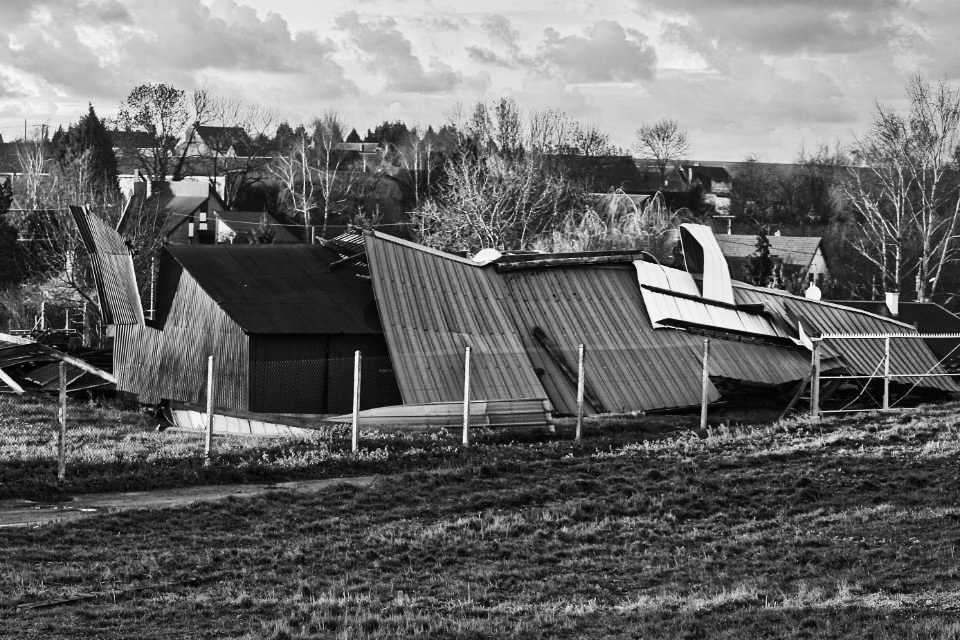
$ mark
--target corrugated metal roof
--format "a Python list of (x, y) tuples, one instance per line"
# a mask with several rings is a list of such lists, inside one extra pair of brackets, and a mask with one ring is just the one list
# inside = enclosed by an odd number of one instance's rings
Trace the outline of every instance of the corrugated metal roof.
[[(576, 370), (578, 344), (585, 344), (588, 388), (601, 405), (592, 407), (594, 411), (616, 412), (689, 406), (699, 403), (701, 394), (700, 338), (675, 330), (654, 330), (645, 312), (643, 302), (631, 266), (579, 267), (512, 272), (502, 275), (511, 295), (508, 304), (533, 365), (544, 372), (540, 378), (558, 412), (573, 413), (577, 410), (575, 384), (547, 348), (533, 336), (538, 327), (550, 338), (569, 369)], [(717, 400), (720, 394), (710, 385), (710, 399)]]
[[(617, 266), (556, 268), (548, 270), (513, 272), (503, 275), (510, 292), (513, 315), (534, 365), (544, 371), (541, 378), (551, 400), (560, 412), (575, 412), (575, 388), (551, 355), (533, 336), (533, 328), (539, 327), (550, 336), (566, 361), (576, 367), (578, 344), (585, 344), (588, 384), (605, 411), (650, 410), (694, 405), (700, 403), (703, 337), (675, 329), (654, 329), (646, 310), (632, 265)], [(709, 375), (765, 384), (779, 384), (802, 378), (809, 370), (809, 355), (798, 349), (730, 340), (712, 339)], [(711, 384), (710, 399), (715, 400), (720, 396)]]
[[(755, 287), (737, 283), (733, 289), (738, 302), (753, 304), (762, 303), (783, 316), (803, 323), (805, 330), (822, 333), (849, 334), (914, 333), (915, 329), (909, 325), (866, 312), (839, 305), (794, 296), (782, 291)], [(851, 374), (860, 375), (882, 374), (881, 364), (884, 357), (884, 341), (880, 339), (825, 340), (824, 355), (835, 356)], [(945, 373), (930, 349), (920, 340), (893, 339), (891, 343), (891, 373), (898, 374)], [(949, 391), (960, 391), (959, 387), (947, 376), (918, 379), (894, 378), (898, 382)]]
[(546, 392), (535, 374), (523, 345), (503, 305), (508, 293), (493, 268), (483, 268), (467, 260), (379, 233), (368, 233), (365, 238), (368, 262), (380, 315), (403, 400), (407, 404), (459, 400), (463, 395), (464, 350), (471, 346), (471, 398), (479, 400), (533, 398), (547, 398)]
[(634, 263), (646, 310), (655, 327), (695, 325), (740, 333), (784, 339), (793, 338), (783, 328), (761, 313), (736, 308), (732, 305), (717, 303), (701, 297), (695, 281), (689, 273), (652, 263), (638, 261)]
[(339, 255), (321, 246), (301, 245), (168, 245), (164, 249), (194, 277), (202, 289), (247, 333), (264, 334), (300, 333), (305, 334), (358, 334), (381, 333), (371, 287), (347, 266), (331, 271), (330, 264), (339, 259)]
[(90, 257), (101, 310), (106, 324), (144, 324), (144, 316), (138, 290), (132, 257), (122, 238), (103, 220), (88, 210), (77, 206), (69, 206), (70, 212), (76, 224), (83, 243)]
[(702, 275), (702, 297), (730, 304), (734, 302), (728, 266), (709, 226), (693, 224), (680, 224), (680, 234), (687, 271), (692, 274)]

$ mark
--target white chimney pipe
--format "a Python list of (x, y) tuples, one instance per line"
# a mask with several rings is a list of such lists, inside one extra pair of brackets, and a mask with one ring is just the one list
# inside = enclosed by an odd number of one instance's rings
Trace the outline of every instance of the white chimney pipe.
[(899, 317), (899, 292), (885, 292), (885, 304), (892, 317), (896, 318)]

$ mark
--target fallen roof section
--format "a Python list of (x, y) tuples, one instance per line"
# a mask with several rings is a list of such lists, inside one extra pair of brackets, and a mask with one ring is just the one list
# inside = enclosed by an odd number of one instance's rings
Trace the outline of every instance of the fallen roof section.
[(69, 209), (78, 229), (83, 243), (90, 257), (101, 311), (106, 324), (144, 324), (144, 316), (135, 274), (132, 255), (120, 236), (88, 208), (70, 205)]
[(524, 346), (504, 306), (508, 292), (493, 268), (484, 268), (471, 261), (380, 233), (368, 232), (365, 237), (366, 253), (378, 309), (403, 400), (407, 404), (462, 400), (465, 348), (471, 346), (471, 397), (480, 400), (548, 397), (535, 373)]
[[(895, 334), (917, 334), (913, 326), (867, 312), (827, 302), (811, 300), (789, 294), (783, 291), (757, 287), (737, 282), (733, 287), (737, 301), (746, 304), (764, 304), (773, 312), (780, 314), (794, 325), (801, 324), (808, 335), (833, 334), (858, 335)], [(891, 357), (890, 370), (895, 382), (950, 392), (960, 391), (960, 387), (951, 379), (919, 335), (917, 340), (897, 339), (891, 341)], [(880, 339), (826, 339), (823, 355), (836, 358), (850, 375), (878, 375), (884, 359), (884, 341)], [(944, 374), (923, 378), (909, 378), (906, 374)]]

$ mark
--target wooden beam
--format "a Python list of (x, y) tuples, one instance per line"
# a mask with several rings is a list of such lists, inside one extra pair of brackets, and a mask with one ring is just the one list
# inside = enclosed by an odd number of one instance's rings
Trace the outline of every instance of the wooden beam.
[(23, 388), (12, 378), (2, 369), (0, 369), (0, 380), (9, 387), (17, 394), (23, 394), (24, 392)]
[(64, 362), (93, 375), (97, 376), (110, 383), (117, 384), (117, 380), (112, 374), (95, 367), (80, 359), (66, 354), (46, 345), (27, 339), (3, 333), (0, 333), (0, 342), (6, 342), (14, 344), (35, 346), (45, 354), (57, 360)]
[(811, 373), (808, 373), (800, 382), (795, 393), (779, 417), (780, 420), (784, 419), (794, 407), (801, 397), (804, 391), (809, 384), (811, 377)]
[[(547, 352), (558, 366), (562, 373), (575, 389), (578, 384), (578, 376), (568, 364), (561, 351), (541, 327), (533, 327), (532, 334), (534, 338)], [(597, 413), (605, 413), (602, 403), (597, 398), (590, 387), (585, 382), (584, 397)]]

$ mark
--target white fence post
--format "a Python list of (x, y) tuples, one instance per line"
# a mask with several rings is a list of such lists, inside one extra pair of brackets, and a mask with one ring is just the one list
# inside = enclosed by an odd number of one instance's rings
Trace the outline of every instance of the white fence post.
[(465, 349), (464, 380), (463, 422), (462, 443), (465, 447), (469, 445), (470, 396), (470, 371), (471, 349), (468, 345)]
[(212, 355), (208, 357), (207, 378), (207, 417), (205, 443), (205, 464), (209, 465), (211, 459), (212, 453), (213, 421), (213, 406), (214, 383), (213, 379), (214, 359)]
[(59, 364), (59, 403), (58, 414), (59, 422), (58, 445), (58, 480), (65, 480), (66, 462), (65, 458), (66, 436), (67, 404), (67, 389), (66, 364), (62, 359)]
[(352, 428), (352, 452), (357, 452), (358, 448), (359, 422), (360, 395), (361, 387), (361, 350), (355, 351), (354, 368), (353, 403)]
[(579, 442), (582, 437), (583, 409), (585, 388), (585, 351), (584, 344), (580, 343), (578, 350), (578, 372), (577, 395), (577, 418), (575, 440)]
[(887, 411), (890, 407), (890, 370), (891, 348), (891, 340), (890, 336), (885, 336), (884, 355), (884, 376), (883, 399), (883, 409)]
[(703, 345), (702, 368), (702, 377), (701, 381), (702, 385), (701, 394), (701, 410), (700, 425), (701, 429), (706, 429), (708, 420), (709, 386), (710, 388), (709, 371), (709, 361), (710, 339), (705, 337)]
[(819, 419), (820, 415), (820, 383), (821, 361), (821, 339), (814, 339), (812, 342), (811, 365), (810, 400), (810, 410), (812, 418)]

